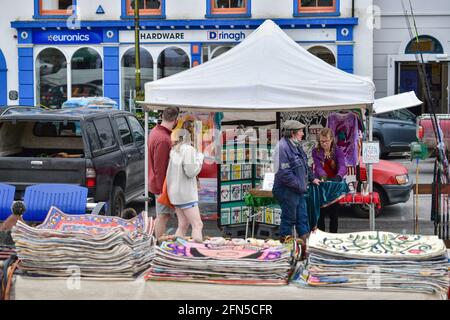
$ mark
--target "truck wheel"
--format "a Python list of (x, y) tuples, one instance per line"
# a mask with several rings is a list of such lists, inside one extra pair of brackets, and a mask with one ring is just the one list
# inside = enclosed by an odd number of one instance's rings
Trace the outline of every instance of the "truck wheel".
[(110, 198), (108, 210), (111, 216), (120, 216), (125, 207), (125, 196), (123, 191), (121, 187), (119, 186), (113, 186), (113, 189), (111, 194), (111, 198)]
[[(354, 213), (356, 217), (365, 219), (369, 219), (370, 217), (369, 206), (364, 204), (360, 204), (356, 205), (352, 205), (352, 208)], [(378, 192), (379, 196), (380, 194), (381, 208), (377, 209), (375, 206), (375, 217), (378, 217), (383, 210), (387, 202), (386, 196), (384, 194), (383, 190), (379, 187), (375, 185), (373, 187), (373, 192)], [(358, 191), (360, 190), (358, 187)]]

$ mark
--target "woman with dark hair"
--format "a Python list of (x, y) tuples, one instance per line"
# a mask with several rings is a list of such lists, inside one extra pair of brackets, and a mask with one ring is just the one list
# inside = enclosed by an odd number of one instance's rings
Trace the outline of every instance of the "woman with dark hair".
[[(341, 149), (336, 146), (333, 131), (329, 128), (323, 128), (318, 135), (319, 146), (312, 150), (312, 156), (314, 163), (314, 176), (323, 181), (328, 181), (341, 182), (347, 171), (345, 164), (345, 157)], [(325, 231), (325, 215), (329, 213), (330, 219), (330, 223), (329, 228), (331, 233), (337, 233), (338, 227), (338, 213), (339, 205), (335, 203), (325, 208), (322, 208), (318, 222), (318, 228), (323, 231)]]
[(181, 130), (174, 130), (176, 141), (170, 152), (170, 158), (168, 167), (166, 180), (167, 184), (167, 191), (170, 201), (174, 206), (178, 221), (178, 227), (174, 236), (185, 237), (190, 224), (192, 228), (192, 237), (195, 242), (203, 242), (202, 230), (203, 226), (198, 205), (198, 185), (197, 176), (200, 172), (202, 167), (204, 157), (202, 153), (198, 153), (193, 146), (194, 136), (194, 124), (190, 121), (186, 121)]

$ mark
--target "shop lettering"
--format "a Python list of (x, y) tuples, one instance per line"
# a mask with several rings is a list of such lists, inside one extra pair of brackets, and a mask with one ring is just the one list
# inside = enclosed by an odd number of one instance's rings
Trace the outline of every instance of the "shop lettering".
[(208, 34), (208, 40), (230, 40), (239, 41), (245, 39), (246, 36), (244, 32), (223, 32), (209, 31)]
[(72, 42), (86, 42), (90, 41), (90, 35), (86, 34), (87, 35), (79, 34), (73, 35), (67, 34), (64, 34), (60, 35), (49, 35), (47, 39), (48, 39), (49, 42), (65, 42), (63, 41)]
[(184, 40), (184, 33), (141, 33), (140, 35), (140, 39), (143, 40)]

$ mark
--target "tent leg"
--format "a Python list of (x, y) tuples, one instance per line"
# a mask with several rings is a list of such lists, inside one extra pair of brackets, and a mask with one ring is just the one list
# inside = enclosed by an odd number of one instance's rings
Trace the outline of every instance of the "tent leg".
[(148, 191), (149, 193), (148, 186), (149, 183), (148, 178), (148, 130), (148, 111), (144, 111), (145, 131), (145, 144), (144, 148), (145, 152), (145, 159), (144, 163), (145, 169), (144, 167), (145, 181), (145, 192), (144, 196), (145, 202), (145, 211), (148, 216), (149, 210), (149, 203)]
[[(369, 133), (368, 138), (369, 142), (373, 142), (373, 105), (369, 105), (368, 129)], [(369, 192), (372, 193), (373, 191), (373, 164), (369, 163), (368, 165), (367, 163), (367, 175), (369, 187)], [(370, 227), (370, 231), (375, 231), (375, 211), (374, 204), (370, 202), (369, 207)]]

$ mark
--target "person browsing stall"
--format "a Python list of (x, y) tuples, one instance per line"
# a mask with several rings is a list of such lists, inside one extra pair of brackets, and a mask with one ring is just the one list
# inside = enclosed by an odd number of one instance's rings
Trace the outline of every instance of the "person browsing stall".
[(190, 224), (192, 228), (192, 237), (195, 242), (203, 242), (203, 238), (202, 233), (203, 225), (198, 205), (198, 183), (197, 176), (201, 171), (204, 158), (203, 154), (196, 151), (192, 144), (194, 140), (194, 126), (191, 121), (187, 121), (183, 124), (183, 128), (174, 132), (177, 139), (170, 153), (170, 158), (167, 173), (167, 191), (170, 201), (174, 205), (178, 221), (178, 227), (174, 236), (181, 237), (185, 237)]
[[(314, 148), (312, 152), (312, 156), (314, 163), (314, 176), (322, 181), (328, 181), (341, 182), (347, 171), (345, 164), (345, 157), (341, 149), (336, 146), (333, 131), (329, 128), (324, 128), (319, 132), (318, 139), (319, 142), (318, 147)], [(329, 230), (332, 233), (337, 233), (338, 229), (338, 223), (339, 205), (334, 203), (325, 208), (321, 208), (320, 216), (318, 222), (318, 228), (323, 231), (325, 231), (325, 216), (329, 215), (330, 219)]]
[[(149, 191), (154, 194), (157, 200), (161, 195), (169, 161), (169, 156), (172, 145), (171, 137), (172, 129), (176, 127), (179, 110), (177, 107), (167, 107), (162, 114), (162, 122), (152, 129), (149, 135), (148, 142), (148, 157)], [(167, 225), (171, 215), (175, 211), (169, 207), (163, 205), (156, 201), (156, 209), (155, 232), (156, 239), (158, 239), (165, 233)]]
[(306, 252), (306, 241), (309, 235), (310, 230), (305, 193), (307, 193), (308, 183), (311, 182), (318, 185), (321, 181), (318, 179), (314, 179), (312, 172), (308, 166), (307, 156), (300, 144), (304, 134), (303, 130), (306, 126), (297, 120), (289, 120), (284, 123), (283, 136), (278, 143), (275, 149), (274, 158), (275, 179), (272, 191), (274, 197), (280, 204), (281, 209), (280, 240), (284, 243), (292, 234), (292, 230), (294, 225), (298, 236), (302, 239), (302, 251)]

